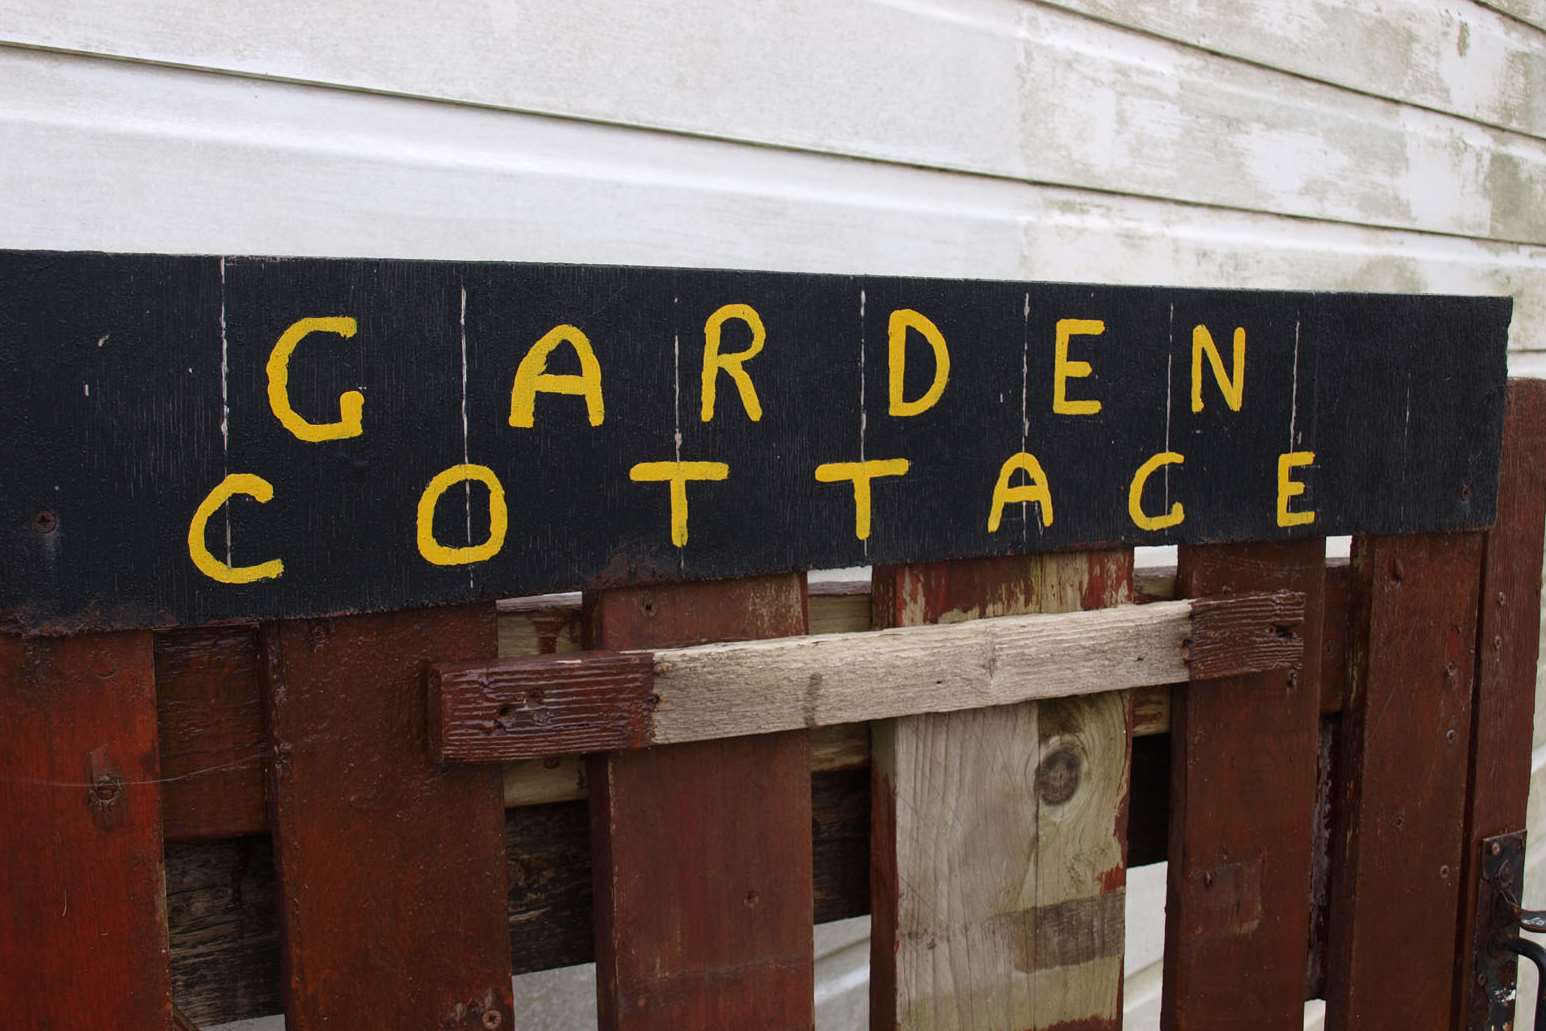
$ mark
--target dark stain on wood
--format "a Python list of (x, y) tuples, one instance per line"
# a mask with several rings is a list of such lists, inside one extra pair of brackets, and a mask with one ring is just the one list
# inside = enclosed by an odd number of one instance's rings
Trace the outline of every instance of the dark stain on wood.
[(196, 1024), (207, 1026), (281, 1011), (279, 931), (272, 843), (266, 835), (219, 840), (168, 843), (166, 854), (166, 893), (170, 931), (172, 992), (179, 1009)]

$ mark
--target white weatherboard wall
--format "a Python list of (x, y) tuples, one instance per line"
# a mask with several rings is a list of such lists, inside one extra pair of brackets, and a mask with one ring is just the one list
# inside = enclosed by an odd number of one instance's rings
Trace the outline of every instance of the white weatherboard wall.
[[(1515, 297), (1513, 369), (1546, 373), (1546, 4), (1541, 0), (917, 0), (474, 1), (453, 7), (400, 0), (117, 0), (0, 0), (0, 247), (600, 262), (1215, 286), (1506, 294)], [(1163, 872), (1135, 871), (1129, 897), (1129, 1027), (1155, 1026)], [(847, 926), (823, 959), (823, 1027), (851, 1026), (864, 983)], [(1532, 892), (1546, 892), (1544, 851), (1533, 853)], [(1531, 837), (1546, 841), (1546, 802), (1536, 799)], [(1546, 721), (1539, 722), (1536, 770), (1546, 770)]]

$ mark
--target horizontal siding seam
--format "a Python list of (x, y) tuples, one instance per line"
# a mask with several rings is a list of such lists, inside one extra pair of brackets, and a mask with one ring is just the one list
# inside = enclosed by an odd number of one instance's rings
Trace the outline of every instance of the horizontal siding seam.
[[(1195, 200), (1158, 193), (1129, 192), (1077, 181), (1026, 178), (967, 167), (902, 160), (795, 144), (766, 141), (661, 125), (443, 97), (300, 78), (270, 75), (169, 61), (37, 45), (0, 39), (0, 49), (54, 54), (89, 61), (111, 62), (139, 68), (161, 68), (196, 74), (431, 104), (646, 132), (675, 137), (901, 168), (909, 168), (1027, 186), (1073, 190), (1098, 195), (1167, 203), (1201, 211), (1217, 211), (1276, 217), (1317, 224), (1329, 224), (1518, 247), (1546, 246), (1546, 241), (1504, 236), (1487, 236), (1386, 222), (1278, 211), (1267, 208)], [(1429, 111), (1385, 98), (1375, 98), (1400, 106)], [(1478, 124), (1453, 115), (1443, 114), (1447, 118)], [(1523, 139), (1536, 139), (1519, 133), (1508, 132)]]
[[(1056, 0), (1027, 0), (1034, 5), (1066, 15), (1075, 16), (1096, 24), (1223, 60), (1368, 98), (1426, 112), (1509, 135), (1536, 140), (1546, 140), (1546, 133), (1529, 132), (1500, 123), (1465, 115), (1438, 107), (1388, 95), (1210, 47), (1203, 44), (1165, 35), (1155, 31), (1109, 18), (1071, 6), (1065, 6)], [(1534, 32), (1541, 33), (1541, 29), (1522, 22)]]

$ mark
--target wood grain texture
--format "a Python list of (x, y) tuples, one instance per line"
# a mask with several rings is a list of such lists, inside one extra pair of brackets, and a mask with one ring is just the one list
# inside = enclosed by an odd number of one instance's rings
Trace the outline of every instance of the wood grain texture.
[[(589, 774), (595, 894), (598, 1013), (602, 1031), (761, 1029), (777, 1031), (813, 1024), (812, 861), (808, 734), (799, 731), (741, 739), (693, 743), (593, 756)], [(586, 596), (588, 644), (613, 649), (662, 646), (747, 637), (791, 636), (806, 632), (805, 575), (788, 574), (710, 584), (680, 584), (599, 592)]]
[(1006, 616), (955, 624), (642, 652), (605, 652), (432, 667), (430, 674), (431, 749), (446, 762), (497, 762), (820, 727), (1155, 685), (1289, 668), (1302, 658), (1303, 597), (1286, 592), (1152, 604), (1056, 615)]
[(261, 692), (261, 658), (256, 627), (242, 626), (199, 628), (155, 634), (156, 695), (161, 752), (163, 822), (165, 837), (170, 841), (248, 834), (267, 829), (266, 770), (267, 746)]
[(166, 895), (170, 937), (172, 996), (180, 1012), (199, 1026), (207, 1027), (239, 1019), (283, 1012), (278, 901), (271, 839), (265, 834), (218, 840), (169, 842), (166, 852)]
[(52, 640), (0, 637), (0, 841), (0, 992), (9, 1025), (48, 1031), (107, 1025), (164, 1029), (171, 1018), (152, 643), (147, 633), (123, 633)]
[(496, 647), (494, 606), (483, 606), (267, 624), (263, 630), (268, 725), (274, 754), (271, 787), (273, 825), (281, 904), (287, 1024), (296, 1031), (353, 1025), (366, 1015), (374, 1027), (407, 1029), (512, 1027), (513, 1019), (505, 899), (501, 780), (497, 769), (439, 769), (428, 761), (422, 677), (429, 662), (492, 657)]
[[(1538, 248), (1228, 210), (1048, 184), (1036, 185), (656, 132), (0, 47), (0, 133), (11, 159), (0, 166), (0, 213), (10, 246), (211, 253), (362, 255), (742, 267), (839, 273), (865, 272), (1265, 288), (1380, 290), (1514, 296), (1514, 346), (1539, 349), (1546, 325), (1546, 263)], [(951, 126), (1003, 102), (995, 97), (946, 101)], [(1187, 176), (1214, 167), (1210, 159), (1152, 163), (1156, 174)], [(1456, 197), (1472, 204), (1481, 191), (1430, 191), (1422, 194), (1441, 211)], [(845, 89), (855, 48), (842, 45), (839, 56)], [(989, 115), (989, 135), (1017, 123)], [(933, 55), (932, 26), (914, 50)], [(909, 86), (924, 83), (909, 51)], [(819, 15), (809, 20), (826, 38), (832, 23)], [(1315, 154), (1301, 174), (1328, 169)], [(976, 66), (970, 47), (952, 68)], [(167, 149), (168, 131), (190, 144)], [(451, 67), (474, 67), (460, 51)], [(424, 39), (440, 39), (443, 18)], [(885, 124), (866, 109), (866, 125)]]
[[(1305, 638), (1306, 624), (1318, 614), (1307, 610), (1311, 604), (1304, 593), (1291, 585), (1285, 590), (1250, 593), (1226, 593), (1221, 596), (1197, 597), (1191, 604), (1191, 632), (1185, 652), (1192, 682), (1222, 678), (1237, 679), (1253, 673), (1284, 672), (1300, 667), (1305, 653), (1319, 657), (1318, 636), (1308, 647)], [(1194, 595), (1202, 592), (1188, 583)], [(1281, 550), (1295, 554), (1286, 544)], [(1293, 542), (1302, 546), (1310, 542)]]
[(1504, 432), (1498, 522), (1485, 536), (1479, 619), (1477, 674), (1473, 700), (1466, 818), (1461, 867), (1459, 954), (1455, 978), (1456, 1028), (1482, 1028), (1487, 1016), (1485, 993), (1475, 984), (1470, 952), (1477, 935), (1476, 893), (1468, 887), (1476, 882), (1483, 839), (1525, 829), (1532, 763), (1532, 733), (1540, 627), (1543, 532), (1546, 521), (1546, 380), (1511, 380)]
[(1326, 990), (1327, 1031), (1376, 1031), (1443, 1026), (1452, 1016), (1472, 694), (1475, 665), (1478, 589), (1482, 573), (1483, 541), (1480, 533), (1355, 539), (1348, 693), (1342, 721), (1339, 798), (1336, 807)]
[(648, 746), (656, 740), (653, 718), (656, 699), (651, 697), (655, 660), (649, 652), (588, 652), (573, 658), (548, 657), (515, 662), (447, 664), (432, 666), (427, 674), (430, 752), (437, 762), (502, 762), (517, 759), (623, 750)]
[[(1226, 207), (1522, 241), (1541, 240), (1541, 141), (1316, 82), (1305, 75), (1307, 60), (1335, 67), (1336, 44), (1356, 46), (1358, 19), (1346, 15), (1322, 29), (1329, 2), (1304, 13), (1284, 1), (1254, 5), (1215, 28), (1215, 16), (1184, 8), (1172, 32), (1257, 43), (1263, 64), (1226, 60), (1165, 38), (1164, 15), (1140, 20), (1138, 33), (1042, 4), (895, 5), (802, 1), (768, 12), (749, 3), (691, 2), (664, 9), (619, 10), (599, 0), (555, 6), (531, 3), (491, 16), (448, 20), (402, 0), (380, 10), (345, 2), (321, 15), (293, 0), (262, 12), (218, 18), (189, 0), (174, 5), (124, 4), (111, 20), (78, 0), (66, 7), (35, 0), (8, 9), (4, 41), (595, 121), (1038, 183), (1058, 183)], [(1396, 96), (1411, 92), (1402, 81), (1442, 75), (1458, 33), (1434, 11), (1392, 15), (1386, 45), (1355, 50), (1345, 64), (1369, 65), (1385, 56)], [(1539, 110), (1529, 90), (1539, 49), (1513, 35), (1480, 93), (1495, 117)], [(747, 63), (734, 41), (754, 30), (760, 59)], [(1362, 76), (1356, 84), (1377, 93), (1385, 83)], [(1490, 39), (1476, 30), (1477, 66)], [(312, 30), (298, 37), (285, 27), (302, 23)]]
[(1313, 659), (1275, 670), (1192, 683), (1172, 693), (1170, 831), (1161, 1025), (1168, 1031), (1220, 1031), (1246, 1026), (1270, 1031), (1298, 1031), (1303, 1027), (1312, 889), (1312, 869), (1320, 730), (1320, 664), (1325, 542), (1310, 540), (1284, 545), (1220, 545), (1183, 548), (1179, 553), (1178, 590), (1189, 596), (1224, 596), (1243, 591), (1295, 591), (1304, 599), (1301, 621), (1285, 628)]
[[(1117, 1027), (1120, 1019), (1130, 708), (1125, 694), (1110, 694), (910, 717), (872, 726), (872, 869), (871, 1026), (916, 1029)], [(875, 621), (878, 626), (907, 626), (1028, 612), (1060, 612), (1119, 604), (1131, 599), (1132, 552), (1117, 551), (875, 568)]]

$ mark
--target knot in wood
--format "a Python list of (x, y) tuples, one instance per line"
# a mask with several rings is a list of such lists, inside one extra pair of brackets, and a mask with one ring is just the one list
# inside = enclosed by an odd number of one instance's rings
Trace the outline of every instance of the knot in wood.
[(1082, 771), (1082, 764), (1079, 756), (1071, 749), (1061, 748), (1046, 756), (1040, 763), (1036, 772), (1036, 790), (1041, 801), (1050, 805), (1060, 805), (1070, 800), (1078, 789)]

